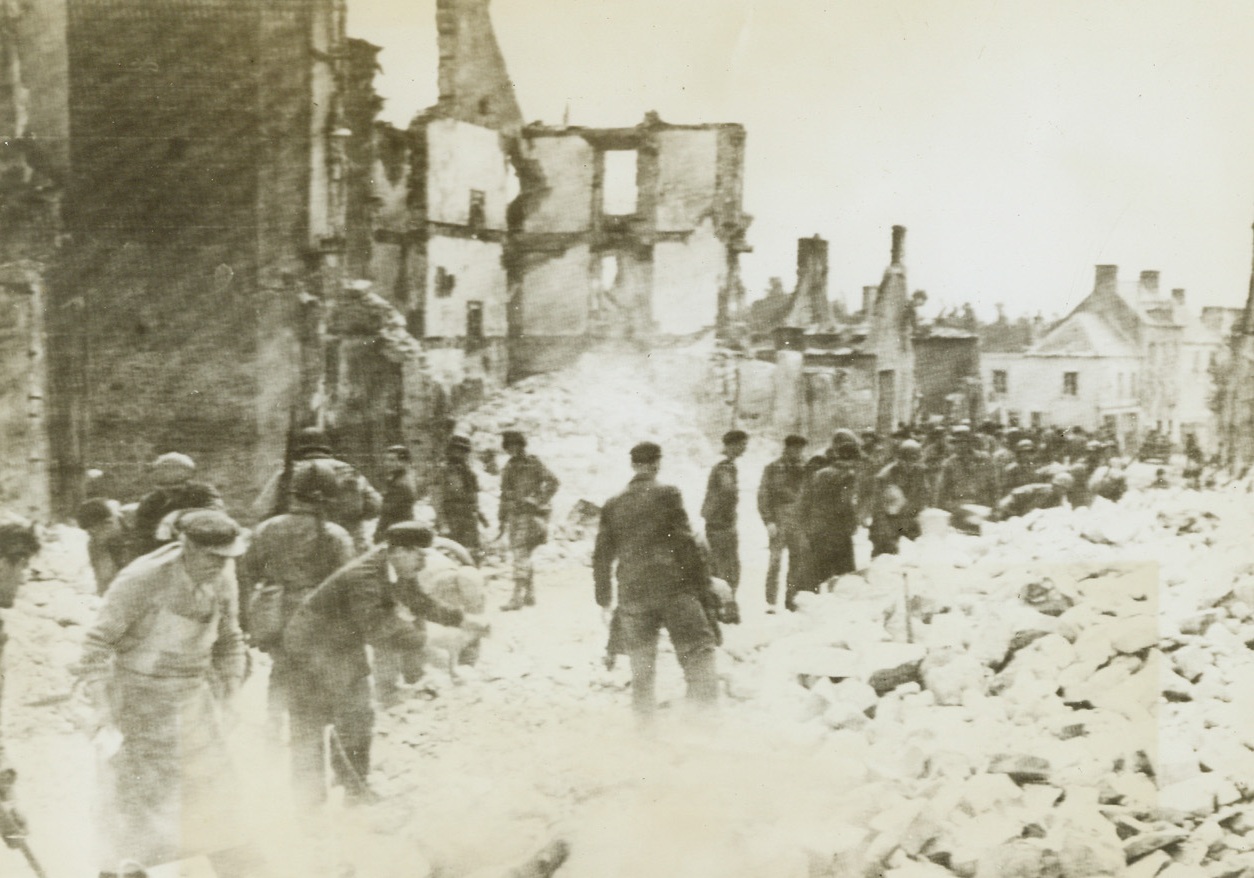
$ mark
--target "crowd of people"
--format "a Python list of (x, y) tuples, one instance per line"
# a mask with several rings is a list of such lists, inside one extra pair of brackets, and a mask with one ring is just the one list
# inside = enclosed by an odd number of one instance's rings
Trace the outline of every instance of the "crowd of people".
[[(381, 491), (335, 454), (324, 436), (313, 430), (301, 433), (288, 460), (267, 481), (253, 507), (251, 533), (233, 518), (215, 487), (197, 478), (196, 463), (184, 453), (163, 453), (151, 466), (152, 489), (131, 505), (102, 495), (100, 474), (93, 474), (76, 522), (89, 534), (89, 554), (102, 602), (76, 671), (94, 711), (102, 837), (101, 878), (140, 878), (147, 868), (193, 853), (207, 853), (221, 877), (266, 874), (234, 807), (225, 739), (235, 720), (234, 700), (251, 667), (250, 647), (269, 655), (268, 718), (276, 738), (288, 734), (295, 801), (309, 808), (324, 802), (331, 781), (343, 785), (347, 802), (369, 801), (374, 707), (391, 704), (424, 673), (427, 622), (463, 631), (453, 663), (474, 664), (485, 632), (484, 515), (468, 437), (453, 434), (427, 491), (420, 491), (407, 447), (388, 448)], [(902, 538), (917, 539), (924, 509), (943, 509), (961, 529), (1059, 504), (1084, 505), (1098, 494), (1116, 500), (1127, 487), (1109, 442), (1077, 432), (1036, 434), (965, 424), (919, 430), (903, 427), (889, 437), (838, 429), (822, 453), (807, 455), (807, 439), (789, 435), (758, 481), (755, 500), (770, 541), (765, 592), (768, 613), (777, 612), (783, 575), (785, 609), (796, 609), (798, 594), (855, 569), (853, 535), (865, 525), (874, 554), (897, 552)], [(659, 481), (664, 449), (645, 441), (631, 449), (632, 481), (602, 507), (593, 558), (594, 595), (608, 626), (608, 658), (624, 653), (630, 660), (634, 714), (646, 726), (653, 718), (659, 633), (666, 628), (688, 685), (688, 700), (698, 715), (718, 700), (715, 654), (723, 625), (740, 622), (739, 460), (751, 438), (735, 429), (723, 436), (723, 457), (710, 470), (698, 531), (689, 522), (680, 491)], [(514, 590), (502, 611), (522, 611), (537, 604), (532, 554), (546, 539), (558, 480), (517, 431), (506, 431), (496, 539), (508, 548)], [(26, 523), (0, 522), (0, 606), (10, 606), (24, 567), (39, 550), (37, 532)], [(10, 844), (21, 844), (25, 827), (11, 800), (15, 774), (0, 761), (0, 832)], [(415, 503), (428, 492), (434, 514), (431, 526), (414, 520)]]
[[(784, 439), (780, 456), (765, 467), (757, 487), (757, 506), (770, 540), (765, 589), (767, 613), (776, 613), (785, 554), (787, 566), (784, 606), (792, 611), (798, 591), (816, 592), (824, 581), (855, 570), (853, 537), (865, 525), (874, 555), (897, 552), (901, 538), (914, 539), (920, 535), (920, 514), (929, 507), (945, 511), (956, 529), (973, 531), (985, 520), (1004, 519), (1067, 503), (1074, 507), (1088, 505), (1096, 495), (1117, 501), (1127, 489), (1126, 477), (1115, 461), (1119, 449), (1115, 442), (1086, 434), (1081, 428), (1025, 431), (988, 422), (976, 428), (966, 422), (915, 429), (904, 425), (888, 437), (839, 429), (823, 452), (806, 457), (807, 438), (793, 434)], [(750, 436), (734, 429), (723, 436), (723, 458), (711, 470), (702, 509), (713, 574), (727, 582), (734, 592), (739, 586), (740, 568), (736, 514), (739, 501), (737, 461), (745, 452)]]

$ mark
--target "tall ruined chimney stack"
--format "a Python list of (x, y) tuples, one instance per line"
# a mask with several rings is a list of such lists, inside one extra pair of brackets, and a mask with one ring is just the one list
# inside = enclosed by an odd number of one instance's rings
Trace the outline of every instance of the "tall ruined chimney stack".
[(895, 225), (892, 228), (892, 240), (891, 265), (902, 265), (904, 254), (904, 242), (906, 231), (905, 226)]
[(826, 328), (831, 324), (831, 311), (828, 301), (828, 242), (816, 234), (811, 237), (798, 239), (797, 250), (797, 265), (798, 301), (805, 303), (809, 318), (806, 322), (810, 325)]
[(1096, 265), (1095, 288), (1095, 292), (1102, 293), (1107, 293), (1113, 295), (1117, 294), (1118, 270), (1118, 265)]
[(1160, 297), (1160, 272), (1156, 270), (1143, 270), (1140, 275), (1140, 282), (1139, 289), (1145, 299), (1156, 300)]
[(873, 310), (878, 289), (876, 286), (863, 286), (862, 291), (862, 312), (869, 318)]

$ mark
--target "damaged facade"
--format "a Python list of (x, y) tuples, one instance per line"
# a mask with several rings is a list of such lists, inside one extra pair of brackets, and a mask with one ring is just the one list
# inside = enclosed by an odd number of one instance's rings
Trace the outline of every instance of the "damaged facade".
[[(147, 463), (167, 449), (190, 453), (234, 508), (244, 507), (257, 480), (280, 460), (292, 425), (316, 423), (326, 428), (342, 453), (376, 479), (383, 447), (402, 440), (437, 448), (452, 416), (513, 376), (556, 366), (600, 338), (677, 336), (730, 325), (742, 302), (738, 263), (749, 218), (741, 212), (744, 131), (737, 125), (669, 125), (652, 116), (633, 128), (609, 129), (526, 127), (489, 20), (487, 0), (438, 0), (439, 100), (403, 130), (378, 122), (377, 47), (347, 38), (345, 0), (38, 0), (2, 6), (0, 89), (3, 293), (29, 303), (32, 288), (45, 298), (47, 349), (48, 478), (61, 513), (76, 505), (86, 468), (104, 468), (124, 496), (144, 489)], [(636, 157), (627, 208), (604, 195), (604, 169), (629, 153)]]
[(908, 290), (904, 260), (905, 227), (893, 226), (890, 262), (879, 285), (863, 287), (861, 310), (851, 319), (843, 319), (839, 310), (828, 301), (828, 243), (816, 235), (798, 240), (798, 283), (791, 296), (756, 307), (758, 338), (770, 346), (758, 355), (776, 363), (777, 374), (773, 421), (777, 429), (821, 436), (837, 428), (873, 429), (886, 435), (899, 425), (938, 416), (977, 418), (980, 414), (978, 339), (972, 334), (918, 325), (916, 312), (919, 302)]
[[(1225, 333), (1225, 346), (1218, 354), (1213, 375), (1217, 379), (1213, 401), (1217, 414), (1219, 437), (1219, 453), (1224, 464), (1243, 473), (1254, 463), (1254, 267), (1252, 267), (1246, 306)], [(1203, 314), (1212, 317), (1213, 324), (1219, 324), (1219, 317)], [(1223, 329), (1221, 324), (1214, 328)]]
[(639, 126), (620, 129), (532, 126), (523, 129), (520, 150), (525, 171), (510, 253), (514, 374), (521, 375), (558, 366), (597, 339), (692, 335), (716, 326), (724, 331), (743, 306), (738, 256), (749, 249), (744, 237), (750, 220), (742, 211), (744, 131), (740, 125), (671, 125), (649, 113)]

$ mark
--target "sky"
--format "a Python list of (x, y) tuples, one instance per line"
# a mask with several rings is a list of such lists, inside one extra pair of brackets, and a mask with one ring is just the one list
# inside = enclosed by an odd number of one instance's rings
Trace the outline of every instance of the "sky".
[[(633, 126), (651, 109), (674, 123), (739, 122), (747, 128), (744, 210), (754, 217), (741, 265), (750, 299), (760, 297), (773, 275), (794, 287), (796, 238), (818, 234), (830, 242), (830, 293), (856, 309), (862, 286), (878, 284), (889, 257), (892, 224), (906, 225), (905, 261), (910, 288), (926, 290), (932, 307), (970, 302), (984, 315), (1001, 302), (1009, 314), (1062, 315), (1092, 290), (1095, 264), (1117, 264), (1123, 281), (1159, 269), (1163, 289), (1185, 288), (1190, 303), (1241, 306), (1249, 288), (1254, 207), (1254, 6), (1246, 0), (1054, 0), (1048, 3), (967, 0), (492, 0), (492, 20), (526, 120), (594, 126)], [(435, 0), (349, 0), (349, 33), (383, 46), (378, 90), (386, 100), (383, 118), (402, 126), (436, 98)]]

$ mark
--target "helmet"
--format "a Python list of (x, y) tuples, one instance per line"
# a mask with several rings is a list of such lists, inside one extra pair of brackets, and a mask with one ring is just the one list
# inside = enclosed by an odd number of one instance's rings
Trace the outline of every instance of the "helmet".
[(1025, 451), (1032, 451), (1035, 449), (1035, 445), (1032, 440), (1026, 439), (1022, 439), (1016, 443), (1016, 450)]
[(922, 451), (922, 447), (919, 442), (912, 439), (905, 439), (898, 446), (898, 454), (903, 459), (912, 461), (916, 461), (921, 457)]
[(1051, 478), (1051, 484), (1057, 487), (1065, 490), (1069, 490), (1074, 487), (1075, 481), (1071, 474), (1064, 472), (1058, 472)]
[(319, 459), (299, 462), (293, 473), (291, 483), (291, 491), (294, 498), (305, 502), (320, 503), (328, 500), (335, 496), (338, 490), (339, 480), (333, 461)]

